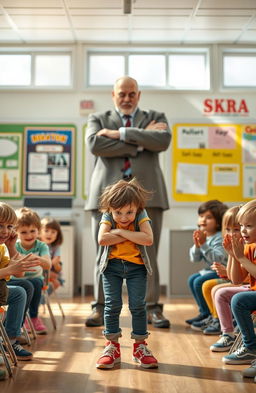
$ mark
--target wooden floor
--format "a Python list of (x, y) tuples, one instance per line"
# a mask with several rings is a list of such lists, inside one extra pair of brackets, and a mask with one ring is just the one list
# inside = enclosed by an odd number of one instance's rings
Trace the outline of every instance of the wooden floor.
[(31, 348), (34, 354), (34, 361), (20, 362), (18, 366), (14, 371), (14, 377), (4, 381), (0, 381), (0, 392), (9, 393), (107, 393), (211, 393), (222, 392), (247, 393), (256, 392), (256, 386), (251, 378), (244, 380), (241, 375), (241, 370), (247, 366), (224, 365), (221, 360), (223, 354), (210, 352), (209, 347), (216, 340), (216, 336), (206, 336), (185, 326), (184, 320), (195, 315), (196, 309), (192, 300), (188, 299), (162, 299), (165, 303), (165, 314), (171, 321), (172, 325), (171, 329), (157, 329), (149, 327), (151, 334), (148, 340), (149, 346), (159, 361), (159, 368), (154, 370), (143, 370), (131, 361), (132, 349), (132, 342), (130, 338), (130, 317), (126, 303), (123, 308), (121, 320), (124, 335), (121, 339), (122, 359), (121, 365), (112, 370), (99, 370), (95, 368), (95, 363), (103, 348), (105, 341), (101, 334), (102, 328), (86, 328), (84, 324), (85, 317), (90, 314), (90, 299), (77, 298), (71, 301), (61, 300), (67, 317), (63, 321), (57, 308), (53, 305), (58, 324), (58, 331), (53, 331), (48, 315), (43, 315), (50, 332), (47, 336), (40, 336), (33, 343)]

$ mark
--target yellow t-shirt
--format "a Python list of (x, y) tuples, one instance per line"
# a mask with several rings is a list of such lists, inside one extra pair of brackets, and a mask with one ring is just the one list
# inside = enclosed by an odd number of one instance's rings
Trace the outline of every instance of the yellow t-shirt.
[[(124, 242), (114, 245), (111, 246), (111, 251), (109, 257), (109, 259), (115, 259), (113, 258), (121, 259), (138, 264), (144, 264), (140, 254), (140, 250), (139, 249), (135, 243), (128, 240), (124, 241)], [(143, 211), (141, 215), (141, 217), (138, 221), (139, 225), (146, 221), (150, 221), (149, 217)], [(105, 223), (111, 225), (111, 221), (107, 218), (109, 213), (104, 213), (102, 219), (100, 223)], [(134, 231), (135, 231), (134, 224), (134, 222), (128, 226), (127, 230)], [(116, 228), (120, 229), (122, 227), (117, 224), (116, 223)]]
[[(0, 247), (0, 269), (7, 267), (9, 264), (10, 260), (7, 248), (6, 247), (4, 244), (1, 244)], [(10, 278), (10, 276), (8, 276), (4, 278), (7, 280), (11, 279)]]

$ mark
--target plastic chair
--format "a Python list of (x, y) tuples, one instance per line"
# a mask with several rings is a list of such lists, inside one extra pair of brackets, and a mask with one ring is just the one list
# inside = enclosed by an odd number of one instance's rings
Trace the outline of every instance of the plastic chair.
[[(3, 322), (5, 317), (5, 308), (2, 306), (0, 306), (0, 351), (2, 354), (5, 364), (6, 368), (10, 377), (13, 373), (12, 368), (12, 366), (11, 361), (15, 367), (19, 363), (17, 362), (17, 358), (10, 341), (5, 329)], [(10, 359), (10, 361), (6, 354), (6, 351), (9, 355)]]

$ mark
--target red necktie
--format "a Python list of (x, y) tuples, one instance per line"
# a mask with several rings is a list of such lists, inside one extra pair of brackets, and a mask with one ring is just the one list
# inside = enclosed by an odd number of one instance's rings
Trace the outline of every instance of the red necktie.
[[(128, 180), (130, 180), (132, 178), (131, 163), (129, 158), (127, 157), (125, 157), (124, 161), (124, 165), (122, 169), (121, 170), (123, 173), (123, 179)], [(131, 127), (131, 116), (129, 115), (124, 115), (123, 117), (125, 121), (126, 119), (125, 127)]]

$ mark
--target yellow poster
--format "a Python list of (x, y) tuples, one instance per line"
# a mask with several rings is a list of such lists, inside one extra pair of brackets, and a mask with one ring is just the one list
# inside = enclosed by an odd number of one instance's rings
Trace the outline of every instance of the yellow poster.
[(212, 199), (217, 199), (228, 202), (234, 202), (247, 201), (256, 197), (256, 125), (222, 124), (175, 124), (173, 128), (173, 149), (172, 160), (173, 176), (172, 180), (173, 200), (180, 202), (196, 202), (206, 201)]

